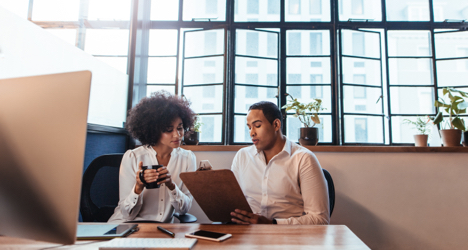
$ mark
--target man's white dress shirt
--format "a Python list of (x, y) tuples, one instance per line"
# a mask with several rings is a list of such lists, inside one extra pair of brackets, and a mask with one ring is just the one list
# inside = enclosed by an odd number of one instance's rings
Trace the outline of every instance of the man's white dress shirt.
[(257, 151), (255, 145), (240, 149), (234, 159), (232, 165), (232, 169), (252, 210), (256, 214), (260, 214), (270, 219), (276, 219), (278, 224), (329, 224), (330, 219), (329, 212), (328, 187), (320, 165), (315, 155), (307, 149), (287, 139), (286, 140), (283, 150), (272, 158), (267, 165), (263, 151)]
[(133, 150), (129, 150), (125, 153), (121, 163), (119, 181), (119, 193), (120, 201), (113, 214), (108, 222), (118, 223), (135, 220), (153, 220), (163, 222), (171, 222), (174, 211), (184, 214), (191, 208), (193, 197), (180, 179), (179, 174), (183, 172), (196, 171), (196, 158), (193, 152), (179, 148), (174, 149), (171, 153), (171, 157), (169, 162), (167, 168), (175, 185), (175, 189), (171, 191), (167, 188), (165, 184), (161, 184), (160, 188), (152, 189), (144, 189), (139, 195), (135, 193), (136, 175), (139, 170), (138, 163), (142, 160), (143, 166), (152, 165), (159, 165), (156, 156), (157, 152), (150, 146), (142, 146)]

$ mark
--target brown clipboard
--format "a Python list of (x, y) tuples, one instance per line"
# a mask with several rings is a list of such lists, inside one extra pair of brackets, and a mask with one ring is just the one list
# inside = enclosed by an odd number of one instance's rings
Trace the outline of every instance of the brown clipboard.
[(227, 222), (231, 221), (232, 216), (229, 214), (236, 209), (244, 210), (252, 213), (252, 211), (234, 175), (232, 171), (227, 169), (223, 169), (221, 170), (207, 170), (191, 172), (186, 172), (180, 173), (180, 177), (204, 212), (211, 221), (216, 222)]

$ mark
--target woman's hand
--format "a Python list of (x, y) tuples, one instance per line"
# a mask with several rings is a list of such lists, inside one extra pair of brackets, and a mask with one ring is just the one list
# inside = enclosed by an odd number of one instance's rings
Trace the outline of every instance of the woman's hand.
[(171, 191), (175, 189), (175, 185), (172, 181), (171, 175), (165, 166), (157, 169), (157, 173), (158, 177), (155, 179), (162, 179), (156, 184), (161, 184), (165, 183), (166, 185)]
[[(139, 194), (143, 191), (144, 187), (144, 185), (141, 181), (139, 177), (139, 175), (142, 170), (143, 162), (140, 161), (138, 165), (139, 169), (136, 174), (136, 183), (134, 192), (137, 194)], [(146, 179), (145, 180), (146, 182)]]

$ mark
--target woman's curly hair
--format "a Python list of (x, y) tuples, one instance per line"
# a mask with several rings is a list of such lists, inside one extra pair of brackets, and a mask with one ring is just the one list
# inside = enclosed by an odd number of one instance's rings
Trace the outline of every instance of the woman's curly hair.
[(187, 100), (181, 97), (173, 95), (166, 91), (159, 91), (154, 93), (149, 97), (144, 98), (134, 107), (130, 110), (127, 119), (126, 128), (132, 136), (140, 141), (144, 145), (149, 145), (154, 146), (159, 142), (162, 134), (179, 117), (181, 118), (185, 132), (192, 127), (195, 121), (196, 114), (190, 107), (190, 102)]

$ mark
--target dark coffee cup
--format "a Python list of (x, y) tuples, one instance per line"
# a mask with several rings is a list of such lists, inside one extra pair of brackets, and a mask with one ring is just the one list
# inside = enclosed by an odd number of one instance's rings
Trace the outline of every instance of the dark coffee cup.
[(157, 169), (161, 167), (163, 167), (163, 165), (151, 165), (147, 166), (142, 166), (142, 170), (143, 171), (139, 172), (139, 177), (141, 181), (145, 186), (148, 190), (149, 189), (159, 188), (160, 186), (160, 185), (156, 183), (159, 181), (161, 181), (161, 179), (158, 179), (158, 180), (154, 182), (148, 183), (144, 180), (144, 171), (148, 169)]

